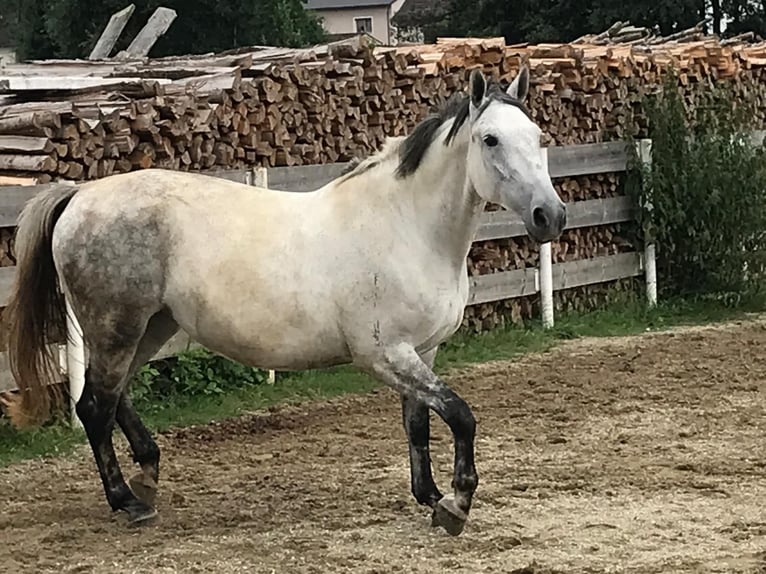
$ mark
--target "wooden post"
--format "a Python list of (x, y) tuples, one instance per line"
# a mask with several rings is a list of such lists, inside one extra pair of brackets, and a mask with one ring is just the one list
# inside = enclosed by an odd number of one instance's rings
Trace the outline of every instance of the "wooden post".
[[(541, 303), (542, 321), (544, 329), (551, 329), (554, 325), (553, 291), (552, 270), (552, 251), (550, 241), (540, 245), (539, 254), (539, 282), (541, 298)], [(548, 149), (543, 147), (544, 162), (548, 165)]]
[(551, 329), (554, 325), (553, 285), (552, 276), (552, 256), (551, 243), (547, 242), (540, 245), (540, 260), (539, 267), (540, 287), (542, 314), (542, 321), (544, 329)]
[(66, 365), (66, 371), (69, 384), (70, 398), (70, 419), (73, 427), (82, 427), (82, 423), (76, 413), (76, 405), (82, 393), (85, 382), (85, 349), (82, 332), (68, 298), (65, 302), (66, 306), (67, 320)]
[[(647, 305), (651, 308), (656, 307), (658, 298), (657, 293), (656, 254), (656, 247), (654, 242), (651, 238), (645, 241), (644, 252), (644, 260), (646, 287)], [(642, 139), (637, 143), (639, 159), (644, 167), (650, 167), (652, 152), (651, 139)], [(653, 207), (651, 202), (646, 202), (644, 206), (650, 218)]]
[[(264, 167), (254, 167), (248, 174), (247, 181), (249, 185), (264, 188), (268, 188), (268, 169)], [(274, 370), (268, 370), (268, 383), (273, 385), (276, 381), (276, 374)]]
[(119, 59), (142, 58), (147, 56), (158, 39), (165, 34), (176, 17), (178, 13), (171, 9), (163, 7), (159, 7), (150, 18), (147, 23), (137, 35), (127, 49), (118, 55)]
[(107, 59), (125, 27), (135, 10), (135, 4), (131, 4), (122, 10), (113, 14), (98, 41), (88, 57), (89, 60), (94, 60)]

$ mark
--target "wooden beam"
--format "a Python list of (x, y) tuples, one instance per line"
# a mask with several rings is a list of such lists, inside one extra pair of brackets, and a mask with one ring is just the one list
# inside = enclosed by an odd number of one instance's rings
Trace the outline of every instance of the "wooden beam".
[[(25, 91), (63, 91), (89, 89), (132, 84), (140, 84), (149, 80), (139, 77), (114, 77), (110, 78), (75, 76), (10, 76), (0, 76), (0, 93), (6, 92), (11, 93)], [(172, 80), (165, 78), (151, 78), (150, 81), (162, 84), (171, 84)]]
[(8, 391), (15, 390), (17, 386), (10, 370), (7, 355), (5, 352), (0, 352), (0, 393)]
[(159, 38), (166, 33), (170, 26), (177, 16), (176, 11), (165, 7), (159, 7), (152, 15), (147, 23), (137, 35), (126, 50), (117, 55), (118, 59), (142, 58), (147, 57), (151, 49)]
[(330, 164), (268, 168), (268, 181), (271, 189), (298, 192), (312, 191), (323, 186), (342, 175), (349, 167), (347, 163), (328, 163)]
[(470, 292), (467, 305), (472, 305), (530, 295), (537, 292), (537, 268), (526, 268), (518, 270), (507, 271), (469, 277)]
[(585, 285), (589, 285), (642, 275), (643, 267), (640, 254), (635, 252), (585, 259), (581, 259), (553, 265), (553, 280), (554, 290), (560, 290), (569, 289)]
[(16, 266), (9, 266), (7, 267), (0, 267), (0, 307), (6, 306), (10, 297), (16, 273)]
[(552, 146), (548, 148), (549, 174), (553, 178), (604, 173), (621, 172), (626, 170), (628, 159), (628, 143), (621, 141), (589, 144), (582, 144), (570, 146)]
[(74, 183), (67, 181), (62, 181), (58, 182), (40, 185), (27, 186), (23, 185), (17, 186), (0, 186), (0, 227), (15, 227), (19, 216), (25, 204), (36, 195), (53, 187)]
[(189, 336), (185, 331), (182, 330), (177, 333), (168, 341), (162, 347), (151, 359), (153, 361), (171, 357), (181, 352), (189, 349), (198, 347), (199, 345), (193, 342)]
[[(565, 229), (572, 229), (632, 221), (635, 216), (635, 211), (629, 198), (622, 196), (608, 198), (571, 202), (567, 203), (567, 225)], [(523, 236), (528, 233), (520, 217), (513, 212), (505, 210), (486, 212), (482, 215), (482, 224), (473, 240), (478, 241)]]
[(113, 14), (98, 41), (88, 57), (89, 60), (98, 60), (108, 58), (125, 27), (135, 10), (135, 4), (131, 4), (124, 9)]

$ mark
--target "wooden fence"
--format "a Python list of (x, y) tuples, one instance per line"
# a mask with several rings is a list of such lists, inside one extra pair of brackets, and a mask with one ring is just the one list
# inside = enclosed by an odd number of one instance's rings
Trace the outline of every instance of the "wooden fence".
[[(643, 275), (645, 271), (645, 254), (634, 252), (551, 264), (550, 244), (545, 244), (541, 250), (540, 267), (499, 272), (470, 278), (469, 305), (484, 303), (542, 293), (544, 322), (548, 326), (552, 325), (552, 292)], [(549, 174), (554, 178), (621, 172), (627, 170), (629, 145), (621, 141), (547, 148)], [(230, 180), (293, 192), (303, 192), (313, 190), (338, 177), (349, 166), (337, 163), (322, 165), (216, 171), (206, 173)], [(625, 196), (573, 202), (567, 204), (568, 218), (566, 230), (632, 221), (635, 216), (634, 207)], [(526, 231), (520, 218), (509, 211), (485, 212), (475, 240), (480, 241), (525, 236)], [(40, 186), (0, 186), (0, 227), (13, 227), (22, 208), (28, 200), (51, 184)], [(66, 376), (82, 378), (83, 349), (62, 349), (62, 381)], [(179, 333), (154, 358), (167, 358), (192, 344), (184, 333)], [(15, 272), (15, 267), (0, 268), (0, 307), (6, 304)], [(0, 391), (16, 388), (8, 369), (4, 352), (0, 357)], [(72, 367), (73, 353), (79, 357), (77, 368)]]

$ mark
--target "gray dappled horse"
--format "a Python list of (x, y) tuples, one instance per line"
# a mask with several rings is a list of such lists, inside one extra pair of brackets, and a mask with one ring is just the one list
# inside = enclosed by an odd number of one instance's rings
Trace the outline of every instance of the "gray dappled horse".
[[(126, 391), (131, 377), (180, 327), (206, 348), (247, 365), (276, 370), (299, 370), (351, 363), (399, 392), (409, 444), (412, 491), (418, 502), (433, 508), (432, 522), (456, 536), (463, 530), (478, 482), (474, 461), (475, 420), (469, 406), (431, 370), (437, 347), (460, 327), (469, 292), (466, 258), (487, 201), (520, 213), (530, 236), (541, 243), (558, 237), (565, 224), (565, 206), (554, 191), (541, 145), (541, 133), (522, 105), (528, 91), (528, 70), (524, 68), (506, 91), (489, 89), (481, 71), (471, 73), (469, 95), (456, 94), (440, 112), (422, 121), (408, 137), (390, 139), (383, 149), (343, 176), (311, 193), (289, 193), (252, 187), (199, 174), (152, 169), (117, 175), (75, 186), (60, 186), (36, 196), (23, 210), (17, 232), (17, 283), (7, 310), (10, 364), (21, 392), (9, 411), (17, 424), (39, 422), (50, 414), (51, 402), (46, 387), (55, 368), (49, 341), (66, 330), (65, 295), (81, 325), (89, 354), (84, 391), (75, 408), (90, 442), (110, 507), (126, 512), (131, 523), (143, 523), (157, 514), (153, 506), (159, 471), (160, 451), (131, 404)], [(429, 408), (447, 423), (454, 436), (454, 494), (443, 497), (433, 480), (429, 452)], [(126, 485), (115, 455), (111, 434), (116, 420), (126, 436), (142, 472)]]

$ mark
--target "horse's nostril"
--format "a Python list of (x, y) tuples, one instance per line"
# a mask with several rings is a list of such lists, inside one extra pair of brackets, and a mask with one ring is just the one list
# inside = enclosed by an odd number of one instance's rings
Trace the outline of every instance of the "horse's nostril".
[(533, 222), (535, 226), (541, 229), (548, 229), (549, 221), (544, 209), (540, 207), (534, 209), (532, 214), (533, 218)]

